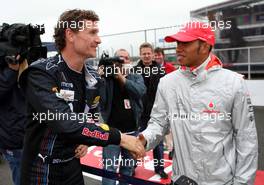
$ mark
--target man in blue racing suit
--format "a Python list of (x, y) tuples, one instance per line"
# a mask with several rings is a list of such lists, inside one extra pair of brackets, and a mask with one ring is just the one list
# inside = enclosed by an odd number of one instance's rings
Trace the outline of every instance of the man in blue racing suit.
[(105, 146), (109, 144), (114, 144), (119, 145), (131, 151), (139, 157), (144, 156), (144, 148), (135, 137), (122, 134), (116, 128), (110, 128), (105, 124), (99, 124), (99, 114), (97, 110), (99, 99), (100, 101), (99, 89), (101, 84), (100, 77), (94, 69), (84, 62), (88, 58), (96, 57), (96, 48), (101, 41), (98, 35), (97, 21), (99, 20), (98, 16), (93, 11), (79, 10), (75, 9), (66, 11), (61, 15), (55, 30), (54, 36), (59, 55), (47, 59), (34, 62), (22, 75), (20, 82), (22, 88), (25, 93), (28, 107), (27, 112), (28, 122), (26, 126), (24, 150), (22, 164), (21, 185), (28, 185), (34, 184), (43, 185), (84, 185), (80, 161), (76, 156), (79, 144)]

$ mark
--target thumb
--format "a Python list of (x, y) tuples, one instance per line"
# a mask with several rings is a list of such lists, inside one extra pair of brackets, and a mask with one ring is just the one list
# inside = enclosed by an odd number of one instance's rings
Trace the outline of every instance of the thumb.
[(138, 136), (139, 141), (141, 142), (143, 146), (145, 146), (147, 142), (143, 134), (141, 132)]

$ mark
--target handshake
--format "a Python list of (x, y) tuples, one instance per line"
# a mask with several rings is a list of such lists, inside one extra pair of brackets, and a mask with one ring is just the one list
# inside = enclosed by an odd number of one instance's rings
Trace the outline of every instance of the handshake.
[(142, 134), (138, 134), (140, 135), (137, 137), (124, 134), (121, 134), (121, 137), (120, 146), (130, 151), (130, 152), (133, 156), (135, 159), (139, 159), (144, 157), (146, 152), (145, 150), (146, 140)]
[[(146, 141), (143, 135), (141, 134), (137, 137), (124, 134), (121, 133), (121, 139), (120, 146), (130, 151), (130, 152), (135, 159), (142, 159), (145, 155), (145, 150), (144, 146), (146, 143)], [(87, 153), (88, 146), (81, 144), (82, 145), (78, 145), (78, 146), (75, 150), (75, 157), (78, 158), (84, 157)]]

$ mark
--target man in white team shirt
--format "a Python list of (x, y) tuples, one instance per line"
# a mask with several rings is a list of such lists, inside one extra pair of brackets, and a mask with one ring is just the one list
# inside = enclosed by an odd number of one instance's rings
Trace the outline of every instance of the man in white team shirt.
[(173, 168), (172, 185), (180, 176), (184, 175), (194, 180), (200, 185), (221, 185), (225, 184), (244, 185), (253, 185), (257, 166), (258, 144), (253, 109), (245, 82), (242, 76), (234, 72), (222, 68), (222, 62), (210, 52), (215, 42), (214, 34), (210, 26), (200, 22), (189, 22), (177, 34), (164, 38), (168, 42), (177, 42), (176, 52), (178, 61), (181, 65), (180, 69), (173, 72), (167, 75), (161, 79), (158, 88), (155, 101), (147, 129), (140, 134), (139, 138), (146, 147), (147, 151), (153, 148), (164, 138), (170, 127), (171, 127), (175, 151), (173, 158)]

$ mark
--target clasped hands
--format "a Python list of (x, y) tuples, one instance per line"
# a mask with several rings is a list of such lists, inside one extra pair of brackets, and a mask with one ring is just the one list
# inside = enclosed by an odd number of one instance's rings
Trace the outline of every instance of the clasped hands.
[(120, 146), (130, 151), (130, 152), (135, 159), (143, 159), (146, 154), (145, 147), (146, 141), (143, 135), (141, 134), (137, 137), (129, 135), (123, 134), (121, 134), (121, 139)]
[[(143, 135), (141, 134), (137, 137), (129, 135), (123, 134), (122, 132), (121, 137), (121, 139), (120, 146), (130, 151), (130, 152), (135, 159), (143, 159), (145, 155), (146, 152), (144, 146), (146, 145), (146, 141)], [(78, 158), (84, 157), (87, 153), (88, 146), (80, 144), (75, 150), (75, 157)]]

